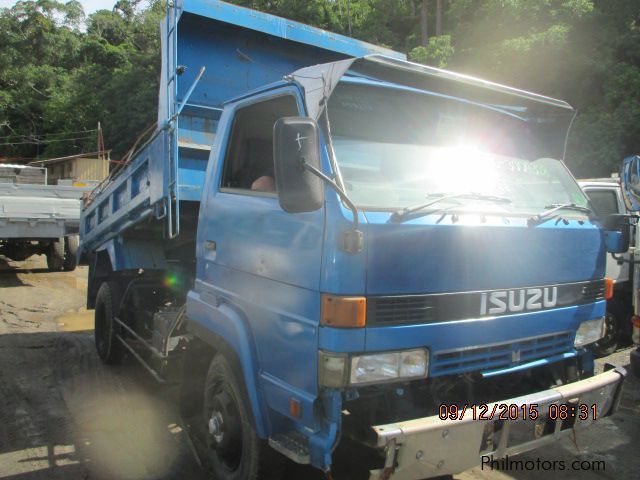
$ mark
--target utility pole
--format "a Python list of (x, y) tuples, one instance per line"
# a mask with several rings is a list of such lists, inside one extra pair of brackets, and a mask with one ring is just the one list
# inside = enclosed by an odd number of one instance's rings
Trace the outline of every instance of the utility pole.
[(352, 30), (351, 11), (351, 7), (350, 9), (351, 4), (351, 0), (347, 0), (347, 6), (348, 26), (348, 33), (351, 38), (352, 34)]
[(97, 129), (97, 145), (98, 157), (100, 160), (104, 160), (105, 149), (103, 135), (102, 131), (101, 124), (102, 123), (98, 122)]
[(427, 12), (428, 4), (428, 0), (422, 0), (421, 11), (421, 42), (422, 46), (427, 47), (428, 45), (428, 10)]
[(436, 29), (435, 33), (437, 37), (438, 36), (442, 35), (442, 0), (437, 0), (436, 5)]

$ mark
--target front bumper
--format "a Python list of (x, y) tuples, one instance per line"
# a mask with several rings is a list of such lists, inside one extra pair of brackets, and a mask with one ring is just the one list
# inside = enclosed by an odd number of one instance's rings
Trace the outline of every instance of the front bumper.
[[(480, 464), (482, 456), (492, 456), (497, 459), (521, 453), (555, 441), (573, 431), (582, 429), (593, 423), (594, 414), (591, 405), (596, 405), (596, 420), (614, 413), (619, 403), (625, 369), (615, 368), (593, 377), (540, 392), (494, 403), (487, 405), (487, 418), (493, 412), (502, 412), (501, 405), (517, 405), (508, 416), (508, 420), (497, 419), (498, 414), (487, 420), (474, 419), (470, 411), (461, 419), (442, 419), (438, 416), (434, 416), (372, 427), (375, 435), (375, 446), (386, 450), (385, 468), (371, 472), (370, 480), (412, 480), (459, 473)], [(579, 408), (573, 418), (549, 419), (549, 406), (553, 405), (587, 405), (588, 417), (585, 421), (578, 418)], [(530, 405), (536, 405), (535, 410), (539, 414), (536, 420), (522, 417), (523, 412), (530, 412)], [(560, 411), (552, 406), (552, 417)]]

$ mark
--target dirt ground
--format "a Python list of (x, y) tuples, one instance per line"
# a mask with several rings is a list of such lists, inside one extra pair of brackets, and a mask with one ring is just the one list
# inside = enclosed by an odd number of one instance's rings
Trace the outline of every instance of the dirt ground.
[[(175, 393), (171, 388), (160, 387), (141, 369), (132, 364), (119, 367), (104, 367), (97, 357), (93, 343), (93, 312), (84, 310), (87, 271), (84, 267), (68, 273), (50, 273), (45, 268), (44, 257), (36, 257), (24, 262), (9, 262), (0, 257), (0, 479), (24, 480), (63, 479), (75, 480), (98, 479), (205, 479), (195, 461), (179, 426)], [(615, 416), (598, 420), (587, 434), (517, 457), (518, 460), (565, 461), (565, 471), (491, 471), (479, 467), (456, 476), (458, 480), (555, 478), (564, 479), (625, 479), (640, 478), (640, 381), (628, 377), (620, 409)], [(575, 460), (604, 461), (596, 471), (573, 471), (569, 465)], [(602, 360), (624, 366), (629, 364), (629, 348)], [(288, 475), (290, 479), (318, 477), (308, 470), (292, 467)]]

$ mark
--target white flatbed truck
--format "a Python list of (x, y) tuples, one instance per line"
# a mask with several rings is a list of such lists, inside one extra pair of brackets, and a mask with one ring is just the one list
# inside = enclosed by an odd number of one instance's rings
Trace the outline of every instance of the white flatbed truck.
[[(0, 186), (0, 254), (12, 260), (19, 261), (25, 260), (33, 255), (46, 254), (48, 270), (53, 271), (70, 271), (75, 270), (80, 216), (80, 207), (83, 194), (89, 192), (92, 188), (41, 184), (42, 176), (35, 172), (31, 175), (25, 175), (33, 169), (44, 170), (36, 167), (14, 166), (0, 166), (2, 172)], [(25, 183), (25, 178), (29, 178), (36, 183)], [(16, 171), (16, 175), (10, 175), (10, 170)]]

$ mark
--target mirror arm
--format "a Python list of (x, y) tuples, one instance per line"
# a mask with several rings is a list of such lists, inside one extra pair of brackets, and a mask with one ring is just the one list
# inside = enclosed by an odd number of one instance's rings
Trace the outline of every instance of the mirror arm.
[(359, 225), (358, 211), (357, 208), (342, 189), (335, 181), (313, 166), (307, 163), (303, 156), (300, 160), (302, 168), (318, 177), (333, 189), (352, 212), (353, 216), (353, 227), (350, 231), (345, 232), (344, 244), (343, 249), (349, 253), (357, 253), (363, 250), (363, 233), (358, 229)]
[(629, 260), (625, 259), (622, 255), (614, 254), (616, 253), (611, 253), (612, 258), (616, 261), (618, 265), (623, 265), (624, 263), (633, 264), (634, 262), (633, 260)]

